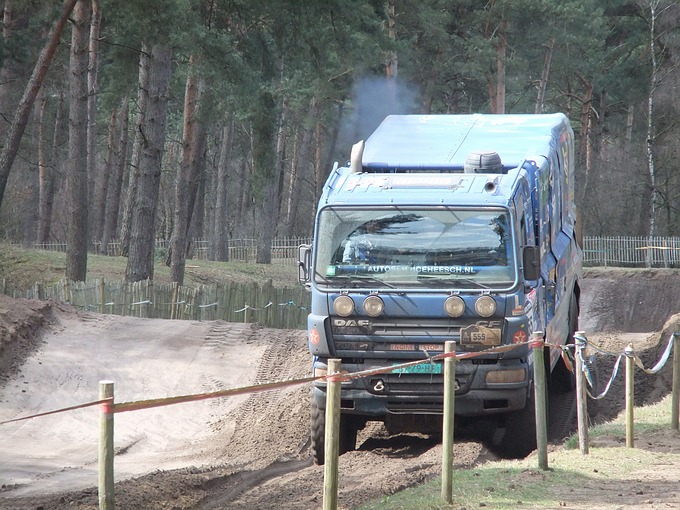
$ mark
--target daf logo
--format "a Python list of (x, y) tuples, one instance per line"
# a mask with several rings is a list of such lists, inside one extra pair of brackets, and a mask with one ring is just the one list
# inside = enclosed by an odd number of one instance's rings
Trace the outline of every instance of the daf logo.
[(493, 328), (497, 328), (501, 327), (501, 321), (476, 321), (475, 325), (484, 327)]
[(370, 327), (370, 321), (368, 320), (340, 319), (334, 319), (333, 324), (338, 327)]

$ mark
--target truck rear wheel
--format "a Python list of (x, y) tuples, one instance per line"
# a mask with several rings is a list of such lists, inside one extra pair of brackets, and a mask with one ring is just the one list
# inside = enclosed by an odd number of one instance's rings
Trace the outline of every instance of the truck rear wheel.
[[(575, 377), (575, 373), (567, 367), (563, 359), (561, 357), (550, 376), (549, 388), (551, 392), (551, 396), (556, 393), (568, 393), (574, 391), (576, 386)], [(564, 344), (574, 344), (573, 338), (578, 328), (578, 306), (576, 296), (572, 294), (570, 302), (569, 314), (568, 318), (569, 324), (569, 335)], [(574, 364), (572, 359), (572, 369)]]
[[(325, 409), (320, 408), (313, 398), (311, 408), (311, 448), (314, 461), (318, 465), (323, 465), (325, 461)], [(356, 448), (356, 444), (358, 428), (350, 419), (348, 416), (341, 415), (340, 423), (339, 454), (341, 455)]]

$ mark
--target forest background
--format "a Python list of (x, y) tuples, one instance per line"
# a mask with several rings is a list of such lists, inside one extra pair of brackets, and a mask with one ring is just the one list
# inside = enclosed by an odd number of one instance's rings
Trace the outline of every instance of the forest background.
[(680, 125), (678, 121), (680, 73), (680, 5), (665, 0), (133, 0), (4, 0), (0, 77), (0, 238), (30, 246), (57, 241), (67, 241), (66, 279), (85, 281), (88, 253), (118, 241), (127, 260), (126, 279), (135, 282), (153, 277), (156, 238), (169, 240), (165, 258), (175, 282), (183, 283), (185, 263), (192, 239), (208, 239), (210, 260), (227, 260), (230, 239), (256, 238), (258, 263), (269, 264), (274, 236), (310, 236), (318, 197), (334, 161), (345, 164), (352, 144), (367, 137), (386, 115), (398, 113), (518, 113), (565, 112), (577, 136), (577, 200), (585, 236), (675, 236), (680, 230)]

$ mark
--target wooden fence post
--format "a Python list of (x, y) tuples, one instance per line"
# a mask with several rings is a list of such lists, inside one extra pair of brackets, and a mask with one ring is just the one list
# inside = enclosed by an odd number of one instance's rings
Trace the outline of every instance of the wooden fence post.
[(124, 281), (121, 290), (122, 290), (121, 309), (120, 316), (126, 316), (127, 310), (127, 304), (130, 292), (131, 292), (130, 287), (131, 287), (130, 283)]
[[(324, 476), (323, 510), (336, 510), (338, 495), (338, 467), (340, 422), (341, 382), (331, 376), (327, 381), (326, 407), (325, 411)], [(339, 373), (341, 368), (341, 359), (328, 359), (328, 375)]]
[(146, 318), (157, 317), (155, 312), (156, 308), (155, 291), (155, 287), (154, 280), (149, 279), (147, 287), (147, 299), (148, 301), (146, 311)]
[(576, 386), (577, 408), (577, 418), (578, 428), (579, 446), (581, 454), (586, 455), (589, 453), (589, 439), (588, 422), (587, 399), (585, 375), (583, 369), (583, 349), (587, 346), (585, 332), (579, 331), (574, 335), (575, 347), (575, 366)]
[(625, 348), (624, 352), (626, 356), (626, 380), (625, 395), (626, 417), (626, 446), (629, 448), (634, 448), (634, 353), (634, 349), (632, 344), (630, 344)]
[(99, 309), (100, 313), (103, 314), (105, 313), (105, 280), (102, 278), (99, 282), (99, 300), (100, 304)]
[(98, 466), (99, 470), (98, 482), (99, 510), (114, 510), (114, 423), (114, 406), (113, 402), (114, 392), (114, 385), (113, 381), (103, 380), (99, 384), (99, 399), (101, 400), (110, 398), (112, 402), (101, 404), (100, 425), (99, 450)]
[(548, 470), (547, 445), (547, 411), (546, 407), (547, 391), (546, 373), (544, 355), (544, 345), (543, 332), (532, 332), (531, 345), (533, 350), (534, 366), (534, 392), (536, 435), (539, 469)]
[[(446, 503), (451, 504), (453, 500), (453, 455), (454, 433), (454, 416), (456, 361), (455, 355), (444, 359), (444, 381), (443, 424), (442, 449), (443, 449), (442, 460), (442, 476), (441, 497)], [(451, 341), (445, 341), (445, 353), (455, 353), (455, 342)]]
[(64, 279), (64, 301), (70, 304), (72, 304), (72, 300), (70, 282), (67, 278), (65, 281)]
[(36, 299), (41, 300), (45, 299), (44, 298), (43, 284), (40, 282), (36, 282), (35, 285), (35, 295)]
[(179, 288), (179, 282), (173, 282), (172, 285), (171, 311), (170, 318), (173, 319), (177, 319), (178, 315)]
[(680, 331), (673, 333), (673, 363), (672, 396), (672, 416), (671, 425), (673, 430), (679, 430), (679, 418), (680, 396)]

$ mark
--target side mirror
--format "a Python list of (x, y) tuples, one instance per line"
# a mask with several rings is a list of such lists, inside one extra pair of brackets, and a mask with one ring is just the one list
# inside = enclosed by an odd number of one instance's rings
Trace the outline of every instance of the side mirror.
[(540, 275), (540, 261), (539, 246), (525, 246), (522, 252), (523, 270), (524, 280), (538, 280)]
[(311, 269), (312, 249), (312, 245), (300, 245), (298, 251), (298, 279), (300, 284), (306, 287), (308, 286), (311, 280)]

